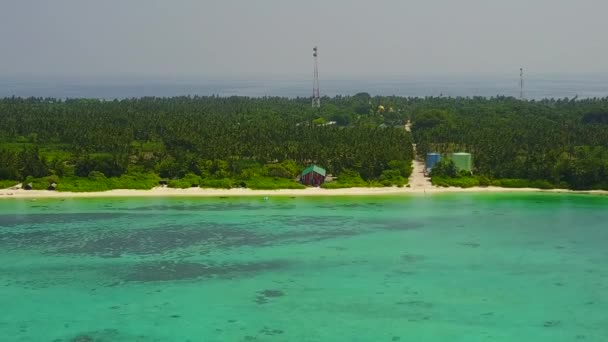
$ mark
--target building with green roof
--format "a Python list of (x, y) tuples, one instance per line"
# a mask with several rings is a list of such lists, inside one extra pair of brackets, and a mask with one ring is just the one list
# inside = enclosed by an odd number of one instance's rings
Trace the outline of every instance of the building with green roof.
[(302, 184), (310, 186), (319, 186), (323, 184), (325, 180), (326, 176), (326, 170), (320, 167), (313, 164), (302, 171), (300, 180)]

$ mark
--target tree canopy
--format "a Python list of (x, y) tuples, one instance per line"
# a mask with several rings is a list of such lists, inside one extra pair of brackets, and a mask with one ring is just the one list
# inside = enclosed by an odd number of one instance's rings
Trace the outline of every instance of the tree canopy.
[(135, 172), (156, 174), (162, 178), (177, 179), (193, 174), (203, 178), (245, 180), (254, 177), (295, 178), (299, 170), (310, 163), (318, 163), (336, 176), (346, 170), (358, 172), (364, 180), (379, 179), (392, 161), (412, 161), (411, 135), (400, 128), (381, 129), (383, 118), (369, 111), (363, 116), (356, 114), (354, 109), (362, 102), (355, 98), (335, 98), (327, 101), (326, 109), (319, 111), (312, 109), (308, 99), (221, 97), (205, 97), (146, 98), (115, 101), (6, 98), (0, 101), (0, 158), (3, 162), (0, 171), (0, 178), (22, 180), (29, 176), (38, 177), (53, 175), (64, 177), (87, 177), (94, 171), (108, 177), (116, 177)]

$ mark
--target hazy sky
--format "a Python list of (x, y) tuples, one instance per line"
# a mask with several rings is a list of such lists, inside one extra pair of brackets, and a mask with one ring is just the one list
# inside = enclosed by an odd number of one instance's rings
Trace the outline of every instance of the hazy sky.
[(602, 0), (249, 0), (0, 0), (0, 75), (119, 75), (123, 74), (173, 76), (197, 75), (230, 76), (266, 74), (273, 76), (308, 75), (312, 68), (311, 48), (319, 44), (322, 75), (365, 76), (410, 73), (516, 73), (521, 65), (531, 72), (608, 72), (608, 1)]

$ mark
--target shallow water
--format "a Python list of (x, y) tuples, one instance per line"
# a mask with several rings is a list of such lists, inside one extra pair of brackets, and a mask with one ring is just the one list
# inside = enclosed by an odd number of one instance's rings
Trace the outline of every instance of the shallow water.
[(116, 199), (4, 200), (0, 202), (0, 333), (3, 341), (523, 341), (608, 341), (608, 197), (554, 194), (449, 194), (432, 196), (327, 198), (213, 199)]

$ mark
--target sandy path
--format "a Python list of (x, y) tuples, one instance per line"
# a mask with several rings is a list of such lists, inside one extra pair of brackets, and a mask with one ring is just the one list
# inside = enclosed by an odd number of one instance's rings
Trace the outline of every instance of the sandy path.
[[(430, 178), (426, 177), (424, 172), (425, 170), (425, 163), (417, 158), (412, 162), (413, 168), (412, 174), (409, 179), (409, 184), (412, 189), (422, 189), (424, 190), (433, 188)], [(413, 144), (414, 152), (416, 156), (416, 146), (417, 145)]]
[[(418, 159), (416, 145), (415, 143), (412, 145), (413, 149), (415, 158), (412, 163), (413, 169), (412, 173), (409, 179), (410, 188), (415, 189), (421, 190), (426, 191), (424, 190), (433, 188), (430, 178), (426, 177), (424, 173), (425, 169), (425, 162)], [(405, 130), (408, 132), (411, 132), (411, 123), (412, 122), (408, 121), (405, 126)]]

